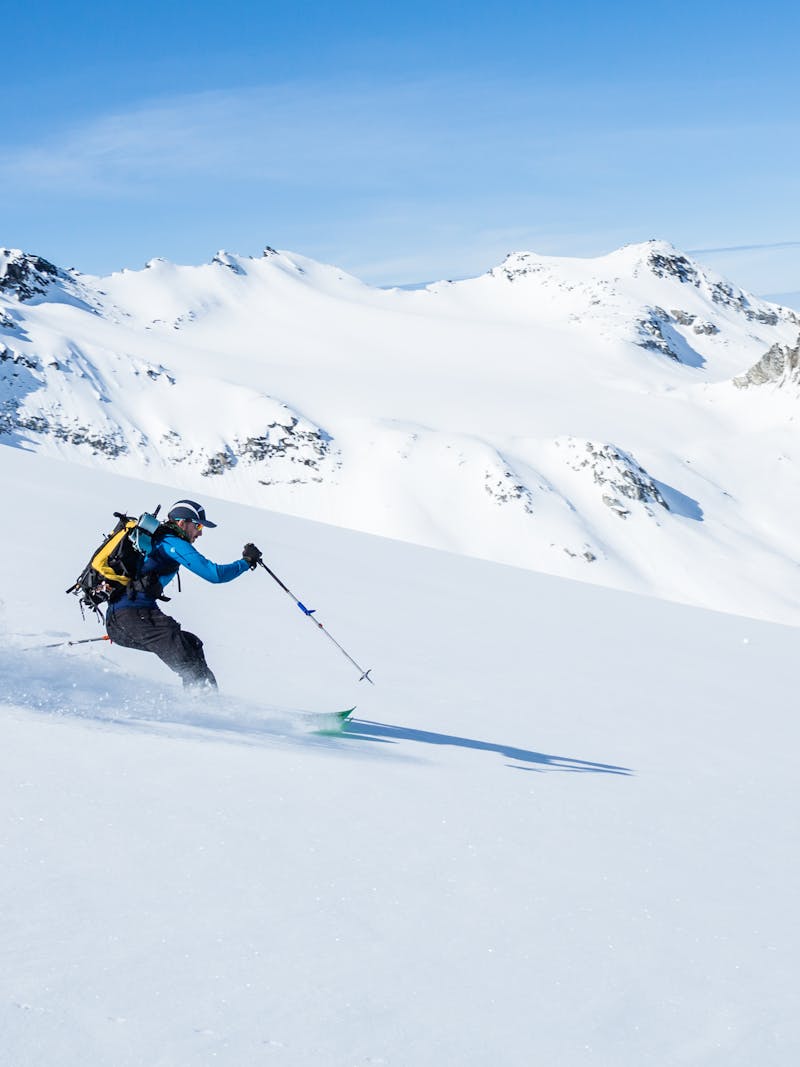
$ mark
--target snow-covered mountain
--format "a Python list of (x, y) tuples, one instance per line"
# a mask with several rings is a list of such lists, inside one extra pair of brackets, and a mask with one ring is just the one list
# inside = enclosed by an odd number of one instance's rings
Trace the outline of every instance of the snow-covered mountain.
[[(93, 278), (17, 251), (0, 252), (0, 441), (222, 498), (569, 577), (786, 622), (800, 622), (794, 591), (800, 554), (797, 433), (799, 315), (757, 299), (666, 244), (653, 241), (592, 260), (558, 259), (517, 252), (483, 277), (411, 291), (370, 288), (339, 269), (269, 248), (255, 260), (220, 252), (205, 266), (185, 267), (154, 259), (143, 269)], [(109, 501), (134, 510), (141, 502)]]

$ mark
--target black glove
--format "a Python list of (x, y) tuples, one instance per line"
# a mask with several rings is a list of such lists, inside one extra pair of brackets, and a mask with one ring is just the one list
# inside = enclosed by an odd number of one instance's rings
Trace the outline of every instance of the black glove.
[(248, 543), (243, 547), (242, 556), (246, 561), (248, 563), (251, 570), (255, 569), (262, 559), (262, 554), (258, 548), (252, 543)]

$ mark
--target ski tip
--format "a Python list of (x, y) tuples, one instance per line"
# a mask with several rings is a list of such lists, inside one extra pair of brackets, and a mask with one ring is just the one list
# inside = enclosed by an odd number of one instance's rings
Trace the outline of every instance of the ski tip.
[(337, 712), (329, 713), (329, 725), (324, 725), (314, 731), (315, 734), (323, 736), (337, 736), (341, 735), (352, 714), (355, 710), (355, 706), (351, 708)]

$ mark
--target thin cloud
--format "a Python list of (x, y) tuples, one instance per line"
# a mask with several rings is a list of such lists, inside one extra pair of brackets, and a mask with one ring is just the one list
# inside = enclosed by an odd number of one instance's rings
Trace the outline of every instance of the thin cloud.
[(444, 79), (380, 85), (287, 84), (231, 91), (217, 90), (146, 102), (121, 113), (102, 115), (72, 127), (40, 144), (5, 147), (0, 166), (0, 179), (8, 188), (54, 190), (66, 194), (148, 195), (170, 183), (191, 179), (225, 180), (228, 188), (250, 181), (284, 183), (303, 188), (325, 187), (383, 192), (412, 189), (423, 198), (436, 191), (451, 194), (492, 181), (496, 188), (546, 188), (558, 196), (564, 188), (584, 180), (591, 160), (591, 181), (614, 186), (629, 179), (629, 171), (647, 166), (647, 153), (662, 147), (665, 139), (687, 144), (688, 139), (729, 138), (733, 131), (699, 122), (693, 129), (676, 129), (668, 123), (643, 125), (636, 108), (617, 88), (606, 86), (591, 99), (582, 92), (528, 84)]
[(333, 158), (347, 169), (347, 182), (363, 180), (409, 162), (415, 138), (412, 123), (396, 112), (386, 131), (377, 107), (364, 103), (363, 94), (335, 93), (289, 87), (231, 92), (208, 92), (147, 104), (130, 111), (101, 117), (75, 127), (44, 144), (7, 150), (0, 166), (0, 174), (7, 180), (84, 192), (135, 192), (143, 182), (156, 184), (184, 176), (229, 177), (231, 181), (261, 179), (308, 184), (322, 179), (335, 186), (342, 171), (330, 165)]
[(739, 252), (768, 251), (785, 248), (793, 248), (800, 247), (800, 240), (755, 244), (720, 247), (689, 249), (688, 254), (696, 255), (703, 254)]
[(185, 178), (227, 179), (230, 187), (246, 181), (290, 182), (293, 186), (405, 191), (411, 182), (423, 194), (447, 181), (451, 187), (468, 184), (476, 171), (484, 170), (489, 158), (530, 169), (532, 157), (541, 171), (553, 160), (556, 125), (543, 99), (510, 108), (499, 86), (456, 85), (436, 80), (376, 87), (290, 84), (233, 91), (211, 91), (144, 103), (125, 112), (99, 116), (72, 127), (42, 143), (17, 147), (6, 145), (0, 164), (0, 178), (6, 185), (52, 189), (65, 193), (113, 193), (133, 195)]

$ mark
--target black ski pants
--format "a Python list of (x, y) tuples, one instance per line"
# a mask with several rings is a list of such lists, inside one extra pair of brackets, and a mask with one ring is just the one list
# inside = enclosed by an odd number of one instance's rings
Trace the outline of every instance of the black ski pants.
[(216, 689), (217, 685), (215, 677), (205, 661), (202, 641), (195, 635), (183, 630), (178, 622), (165, 614), (157, 607), (131, 607), (109, 612), (106, 619), (108, 637), (112, 643), (126, 647), (155, 653), (167, 666), (181, 677), (185, 687), (209, 686)]

